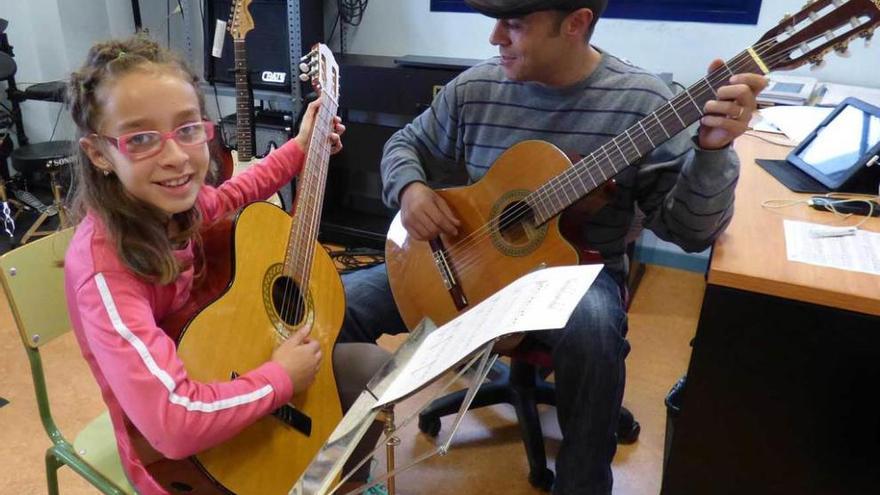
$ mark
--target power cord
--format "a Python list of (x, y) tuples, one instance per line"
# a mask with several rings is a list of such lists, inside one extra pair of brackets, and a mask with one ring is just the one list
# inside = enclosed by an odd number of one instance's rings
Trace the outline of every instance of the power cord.
[(343, 22), (352, 26), (358, 26), (362, 22), (363, 16), (368, 4), (368, 0), (338, 0), (338, 14)]
[(337, 264), (343, 266), (339, 273), (346, 273), (370, 267), (385, 262), (384, 252), (379, 250), (368, 248), (352, 248), (334, 249), (324, 244), (324, 247), (331, 259)]
[(53, 141), (62, 111), (67, 107), (63, 104), (59, 106), (58, 114), (57, 112), (56, 117), (53, 127), (49, 140), (49, 141)]
[[(771, 209), (782, 209), (800, 205), (805, 205), (817, 209), (823, 209), (833, 213), (841, 222), (850, 218), (855, 213), (849, 213), (841, 210), (853, 205), (867, 205), (867, 211), (864, 217), (857, 223), (848, 227), (852, 229), (857, 229), (872, 217), (880, 199), (880, 187), (878, 187), (878, 195), (832, 192), (824, 195), (801, 199), (793, 200), (772, 199), (762, 202), (761, 207)], [(825, 200), (819, 202), (816, 198), (824, 198)]]
[(796, 146), (796, 144), (790, 140), (783, 141), (781, 140), (775, 140), (769, 139), (750, 128), (750, 129), (745, 132), (745, 134), (756, 138), (766, 142), (774, 145), (783, 147), (792, 148)]

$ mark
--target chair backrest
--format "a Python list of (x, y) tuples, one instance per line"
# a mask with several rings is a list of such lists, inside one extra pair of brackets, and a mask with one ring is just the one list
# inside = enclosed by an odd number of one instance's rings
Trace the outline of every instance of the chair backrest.
[(15, 249), (0, 257), (0, 279), (24, 345), (31, 348), (37, 348), (71, 329), (64, 290), (64, 272), (62, 264), (67, 247), (72, 237), (74, 229), (69, 228)]

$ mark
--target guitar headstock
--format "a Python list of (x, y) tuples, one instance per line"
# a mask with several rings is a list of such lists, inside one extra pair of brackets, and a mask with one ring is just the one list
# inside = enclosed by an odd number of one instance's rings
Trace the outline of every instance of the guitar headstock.
[(817, 67), (824, 65), (824, 56), (833, 49), (843, 56), (848, 56), (848, 44), (856, 38), (863, 38), (867, 46), (880, 22), (880, 0), (808, 0), (807, 4), (798, 12), (792, 15), (788, 15), (775, 27), (767, 32), (753, 48), (769, 70), (789, 70), (809, 63)]
[(299, 77), (303, 81), (310, 81), (316, 92), (327, 98), (331, 98), (334, 102), (338, 103), (339, 95), (339, 67), (331, 50), (324, 43), (318, 43), (313, 46), (311, 51), (301, 59), (300, 69), (302, 72)]
[(244, 40), (247, 33), (254, 28), (254, 21), (248, 9), (252, 0), (234, 0), (231, 7), (230, 17), (228, 29), (234, 40)]

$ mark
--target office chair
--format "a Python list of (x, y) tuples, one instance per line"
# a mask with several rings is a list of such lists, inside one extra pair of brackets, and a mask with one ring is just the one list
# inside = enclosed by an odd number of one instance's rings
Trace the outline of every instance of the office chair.
[[(543, 434), (537, 407), (538, 403), (555, 406), (555, 385), (545, 380), (553, 368), (551, 348), (535, 345), (528, 348), (516, 348), (510, 357), (510, 366), (498, 360), (492, 371), (497, 377), (482, 385), (475, 395), (470, 407), (472, 409), (504, 403), (513, 406), (516, 413), (530, 469), (529, 481), (532, 486), (548, 492), (552, 486), (555, 475), (547, 466)], [(441, 429), (441, 417), (457, 413), (468, 390), (460, 390), (436, 399), (420, 413), (418, 424), (420, 430), (431, 436), (437, 436)], [(640, 425), (629, 410), (622, 406), (617, 431), (618, 443), (630, 444), (636, 441), (640, 432)]]
[(52, 444), (46, 451), (45, 462), (48, 491), (50, 495), (58, 495), (57, 470), (63, 465), (67, 465), (103, 493), (116, 495), (135, 494), (123, 471), (111, 423), (107, 411), (97, 417), (78, 434), (72, 444), (65, 438), (52, 417), (40, 350), (43, 345), (68, 332), (71, 328), (66, 308), (62, 262), (67, 247), (73, 234), (73, 229), (67, 229), (13, 250), (0, 257), (0, 280), (30, 363), (38, 408), (43, 426)]
[[(537, 407), (538, 403), (555, 406), (555, 385), (545, 380), (553, 370), (552, 350), (549, 346), (529, 341), (529, 345), (519, 345), (510, 354), (510, 366), (498, 360), (492, 370), (496, 378), (482, 385), (475, 395), (470, 410), (503, 403), (512, 405), (516, 413), (530, 469), (529, 480), (531, 485), (541, 490), (550, 491), (555, 475), (547, 466), (543, 434)], [(457, 413), (468, 390), (460, 390), (436, 399), (420, 413), (418, 424), (420, 430), (431, 436), (437, 436), (441, 428), (441, 417)], [(641, 427), (627, 408), (621, 407), (617, 431), (617, 443), (630, 444), (637, 441)], [(633, 252), (631, 247), (641, 231), (641, 219), (637, 219), (627, 237), (628, 253)], [(563, 220), (561, 228), (571, 240), (577, 225), (576, 220)], [(599, 254), (579, 246), (582, 260), (594, 258)], [(627, 307), (634, 287), (628, 285), (625, 298)], [(629, 280), (637, 284), (640, 276)]]

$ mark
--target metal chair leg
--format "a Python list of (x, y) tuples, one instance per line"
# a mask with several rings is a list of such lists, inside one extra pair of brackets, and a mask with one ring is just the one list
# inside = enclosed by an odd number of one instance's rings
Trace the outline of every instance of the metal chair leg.
[(57, 458), (51, 448), (47, 450), (45, 457), (46, 473), (47, 483), (47, 491), (48, 495), (59, 495), (59, 490), (57, 476), (57, 472), (62, 464)]

